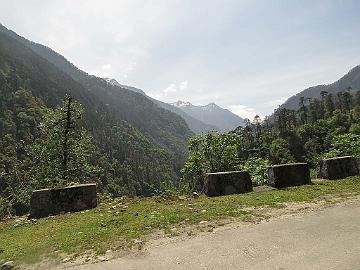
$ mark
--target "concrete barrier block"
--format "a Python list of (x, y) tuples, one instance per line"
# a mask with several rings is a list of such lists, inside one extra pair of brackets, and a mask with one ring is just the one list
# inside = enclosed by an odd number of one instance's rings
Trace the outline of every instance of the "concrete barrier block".
[(45, 217), (51, 215), (56, 215), (62, 213), (71, 212), (75, 212), (93, 208), (97, 206), (97, 195), (96, 184), (85, 184), (83, 185), (79, 185), (62, 188), (49, 189), (37, 190), (32, 193), (31, 203), (30, 217), (38, 218)]
[(359, 170), (357, 161), (356, 160), (353, 156), (342, 156), (344, 157), (339, 157), (321, 160), (319, 163), (318, 170), (318, 178), (329, 179), (337, 179), (344, 178), (349, 176), (353, 176), (359, 174)]
[(234, 194), (239, 194), (249, 192), (253, 190), (252, 182), (250, 176), (248, 172), (234, 171), (229, 172), (221, 172), (211, 173), (207, 174), (205, 182), (204, 193), (208, 196), (220, 196)]
[(297, 186), (311, 183), (310, 172), (309, 167), (307, 163), (291, 163), (293, 164), (288, 164), (276, 165), (269, 168), (268, 173), (269, 176), (268, 181), (268, 185), (272, 186), (276, 188), (282, 188), (292, 186)]

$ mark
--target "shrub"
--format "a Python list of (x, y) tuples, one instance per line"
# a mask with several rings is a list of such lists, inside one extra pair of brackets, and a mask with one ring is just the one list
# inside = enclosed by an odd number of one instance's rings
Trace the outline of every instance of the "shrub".
[(355, 156), (358, 160), (360, 157), (360, 135), (348, 133), (348, 134), (337, 135), (333, 137), (330, 149), (327, 153), (323, 154), (325, 158), (329, 158), (339, 156), (344, 156), (348, 155)]
[(268, 169), (271, 165), (271, 164), (267, 159), (257, 158), (249, 158), (242, 167), (243, 172), (244, 171), (248, 171), (251, 176), (252, 181), (254, 185), (260, 185), (264, 184), (267, 180), (268, 176)]
[(349, 133), (360, 135), (360, 124), (352, 124), (352, 125), (349, 130), (351, 132)]
[(270, 161), (274, 164), (282, 164), (292, 162), (295, 160), (291, 153), (289, 149), (290, 147), (289, 143), (286, 140), (281, 138), (274, 139), (270, 146)]
[(204, 177), (206, 173), (213, 172), (230, 171), (239, 169), (240, 165), (240, 161), (238, 155), (238, 150), (240, 142), (240, 136), (234, 133), (226, 133), (224, 134), (216, 132), (212, 132), (204, 135), (197, 135), (190, 139), (189, 146), (189, 156), (181, 172), (182, 172), (183, 183), (189, 183), (192, 190), (201, 190), (203, 185)]

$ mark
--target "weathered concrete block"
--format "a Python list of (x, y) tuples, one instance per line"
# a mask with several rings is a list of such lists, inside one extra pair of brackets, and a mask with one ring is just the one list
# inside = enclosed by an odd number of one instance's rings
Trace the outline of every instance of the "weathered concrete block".
[(229, 172), (223, 172), (211, 173), (207, 174), (205, 182), (204, 193), (208, 196), (218, 196), (234, 194), (239, 194), (249, 192), (253, 190), (252, 182), (250, 176), (248, 172), (234, 171)]
[(357, 162), (355, 158), (351, 156), (346, 156), (342, 157), (339, 157), (321, 160), (319, 163), (318, 170), (318, 178), (329, 179), (337, 179), (355, 175), (359, 174), (359, 171)]
[(96, 184), (86, 184), (82, 185), (78, 185), (64, 188), (49, 189), (37, 190), (32, 193), (31, 204), (30, 217), (40, 218), (45, 217), (51, 215), (55, 215), (59, 214), (63, 212), (73, 212), (80, 211), (93, 208), (97, 206), (97, 197)]
[(311, 183), (310, 172), (309, 167), (307, 163), (291, 163), (293, 164), (288, 164), (276, 165), (269, 168), (268, 173), (269, 176), (268, 181), (268, 185), (272, 186), (276, 188), (281, 188), (291, 186), (297, 186)]

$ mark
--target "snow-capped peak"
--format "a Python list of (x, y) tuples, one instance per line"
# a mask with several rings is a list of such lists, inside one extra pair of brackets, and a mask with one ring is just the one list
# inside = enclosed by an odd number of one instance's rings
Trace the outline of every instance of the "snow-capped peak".
[(113, 78), (103, 78), (106, 82), (112, 85), (116, 86), (120, 86), (122, 85)]

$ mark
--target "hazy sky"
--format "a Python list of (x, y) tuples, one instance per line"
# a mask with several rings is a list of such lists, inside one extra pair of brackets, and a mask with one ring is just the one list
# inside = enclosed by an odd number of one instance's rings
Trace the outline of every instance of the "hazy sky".
[(168, 102), (183, 100), (198, 104), (216, 103), (246, 117), (251, 117), (256, 113), (263, 115), (268, 114), (287, 98), (309, 86), (333, 82), (360, 63), (360, 1), (314, 1), (286, 0), (280, 1), (182, 0), (146, 1), (128, 0), (50, 0), (0, 0), (0, 22), (17, 33), (33, 41), (47, 45), (62, 54), (75, 65), (91, 74), (104, 77), (113, 77), (121, 83), (140, 88), (155, 98)]

